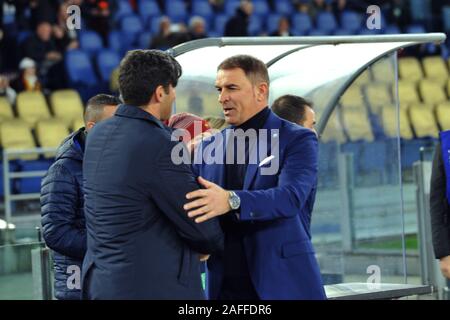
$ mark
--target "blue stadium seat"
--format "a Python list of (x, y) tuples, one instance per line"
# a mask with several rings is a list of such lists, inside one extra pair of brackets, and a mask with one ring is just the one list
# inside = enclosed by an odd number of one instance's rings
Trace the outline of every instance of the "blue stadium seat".
[(231, 0), (227, 1), (224, 1), (224, 13), (229, 16), (231, 16), (235, 14), (236, 10), (239, 6), (240, 2), (239, 0)]
[(420, 139), (406, 140), (402, 139), (401, 144), (401, 165), (403, 169), (407, 168), (411, 168), (414, 162), (420, 160), (420, 147), (427, 146), (431, 144), (430, 139)]
[(182, 1), (176, 0), (170, 1), (170, 4), (166, 2), (166, 12), (167, 16), (171, 19), (171, 21), (175, 23), (186, 22), (186, 21), (188, 17), (188, 13), (186, 9), (185, 3)]
[(291, 15), (292, 12), (294, 12), (294, 9), (292, 5), (291, 1), (287, 0), (278, 0), (273, 2), (275, 2), (275, 12), (282, 15)]
[(282, 16), (283, 15), (277, 14), (272, 13), (267, 16), (266, 25), (266, 30), (268, 34), (270, 34), (277, 30), (279, 21)]
[(313, 29), (312, 31), (311, 29), (308, 35), (311, 36), (322, 36), (331, 35), (323, 30), (317, 29)]
[(259, 16), (253, 15), (250, 18), (250, 19), (248, 27), (248, 34), (251, 36), (258, 36), (263, 31), (262, 20)]
[(332, 33), (337, 36), (347, 35), (351, 35), (354, 33), (350, 30), (342, 28), (339, 28), (337, 29)]
[(134, 13), (132, 8), (129, 2), (127, 1), (120, 1), (120, 0), (116, 2), (117, 4), (117, 9), (115, 13), (113, 18), (114, 22), (120, 21), (121, 20), (123, 16), (129, 15)]
[(202, 17), (209, 22), (211, 22), (213, 17), (214, 17), (214, 13), (208, 1), (209, 0), (203, 0), (199, 1), (194, 1), (192, 4), (191, 14), (194, 16), (200, 16)]
[(138, 33), (142, 32), (144, 30), (142, 22), (140, 18), (136, 15), (127, 15), (122, 18), (120, 24), (124, 37), (129, 38), (131, 38), (131, 42), (133, 42), (136, 37)]
[(415, 25), (410, 25), (406, 27), (406, 32), (409, 33), (426, 33), (426, 31), (423, 25), (419, 25), (417, 24)]
[(134, 41), (134, 37), (127, 37), (120, 31), (112, 31), (108, 34), (108, 38), (109, 48), (115, 51), (121, 56), (127, 51), (131, 49)]
[(306, 34), (313, 28), (311, 19), (309, 15), (302, 13), (296, 13), (291, 16), (292, 24), (292, 30), (295, 35), (304, 35)]
[(142, 32), (138, 37), (138, 42), (139, 48), (145, 49), (149, 48), (152, 37), (152, 36), (151, 32)]
[(65, 67), (68, 75), (69, 81), (72, 85), (77, 84), (82, 84), (90, 86), (90, 85), (94, 86), (97, 82), (97, 78), (93, 69), (92, 64), (88, 55), (85, 51), (79, 49), (77, 50), (70, 50), (66, 52), (65, 59)]
[(79, 35), (80, 48), (86, 52), (91, 56), (92, 56), (96, 53), (103, 48), (103, 44), (102, 40), (100, 36), (97, 32), (89, 30), (83, 30)]
[(400, 34), (401, 32), (398, 26), (394, 25), (389, 25), (382, 31), (386, 34)]
[(444, 6), (442, 12), (442, 18), (444, 30), (442, 31), (449, 32), (450, 30), (450, 6)]
[(316, 28), (323, 31), (327, 34), (331, 34), (338, 26), (336, 20), (334, 16), (331, 12), (319, 12), (316, 18)]
[(218, 16), (217, 14), (214, 23), (214, 30), (219, 36), (223, 36), (224, 32), (225, 26), (229, 18), (229, 17), (225, 15), (219, 14)]
[(374, 29), (362, 28), (359, 30), (359, 34), (362, 35), (374, 35), (379, 34), (381, 33), (381, 29)]
[(352, 33), (356, 33), (360, 28), (363, 20), (363, 17), (359, 14), (353, 11), (345, 11), (341, 14), (340, 21), (340, 25), (342, 29), (350, 30)]
[(362, 144), (361, 155), (360, 161), (358, 165), (361, 173), (366, 175), (368, 177), (366, 179), (369, 184), (379, 184), (385, 182), (385, 175), (387, 164), (387, 143), (383, 140)]
[(100, 77), (102, 81), (107, 82), (109, 83), (111, 74), (112, 71), (119, 65), (120, 61), (119, 55), (115, 51), (108, 49), (104, 49), (99, 52), (96, 58), (96, 61)]
[(146, 24), (149, 19), (148, 18), (161, 16), (161, 12), (159, 7), (157, 3), (153, 0), (140, 0), (138, 3), (138, 12), (144, 25), (145, 24)]
[(160, 30), (160, 21), (161, 17), (152, 17), (148, 22), (147, 30), (148, 29), (154, 35), (158, 34)]
[(261, 18), (265, 18), (270, 12), (270, 9), (268, 5), (266, 0), (253, 0), (253, 16), (257, 15), (258, 16)]
[[(32, 178), (25, 178), (17, 179), (16, 186), (18, 193), (40, 193), (40, 188), (42, 177), (34, 177)], [(37, 160), (27, 161), (22, 160), (19, 165), (20, 165), (20, 172), (47, 170), (51, 166), (52, 161), (46, 160)]]

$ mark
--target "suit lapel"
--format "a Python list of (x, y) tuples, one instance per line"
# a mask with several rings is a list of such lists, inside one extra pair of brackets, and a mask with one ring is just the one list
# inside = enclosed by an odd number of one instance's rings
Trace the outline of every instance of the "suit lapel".
[[(281, 125), (281, 120), (271, 112), (265, 124), (262, 129), (267, 130), (267, 137), (266, 141), (260, 141), (259, 135), (256, 143), (252, 146), (250, 146), (249, 155), (249, 159), (255, 159), (257, 160), (255, 164), (248, 164), (246, 173), (244, 181), (244, 185), (243, 190), (249, 190), (252, 184), (255, 179), (258, 168), (259, 163), (266, 157), (271, 155), (271, 141), (276, 141), (277, 144), (279, 140), (279, 136), (273, 136), (280, 133), (272, 133), (272, 129), (280, 129)], [(267, 145), (267, 150), (265, 154), (261, 154), (264, 158), (260, 159), (258, 150), (258, 146), (263, 144), (263, 143)], [(277, 157), (280, 155), (275, 155), (273, 156)]]

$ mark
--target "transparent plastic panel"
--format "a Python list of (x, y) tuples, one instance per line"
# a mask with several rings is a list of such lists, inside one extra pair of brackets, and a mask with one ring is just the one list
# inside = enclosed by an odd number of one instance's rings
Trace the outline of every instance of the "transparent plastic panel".
[[(327, 284), (342, 282), (395, 283), (406, 283), (406, 253), (417, 251), (416, 233), (417, 227), (414, 210), (403, 212), (399, 163), (399, 123), (396, 92), (396, 54), (394, 53), (367, 67), (350, 85), (339, 98), (338, 102), (322, 134), (320, 141), (319, 179), (318, 190), (312, 221), (312, 234), (322, 272)], [(419, 260), (409, 258), (410, 271), (419, 269)], [(406, 239), (406, 252), (403, 246)]]

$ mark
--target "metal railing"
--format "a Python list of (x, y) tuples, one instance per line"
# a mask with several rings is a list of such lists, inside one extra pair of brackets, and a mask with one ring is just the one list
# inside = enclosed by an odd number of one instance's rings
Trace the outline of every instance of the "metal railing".
[(57, 148), (33, 148), (29, 149), (3, 149), (3, 174), (4, 194), (5, 216), (6, 224), (12, 223), (12, 202), (17, 201), (39, 199), (41, 193), (12, 194), (10, 180), (20, 178), (25, 178), (42, 177), (46, 174), (47, 170), (39, 170), (23, 172), (14, 172), (10, 171), (10, 160), (16, 160), (18, 156), (29, 155), (38, 155), (48, 153), (56, 153)]

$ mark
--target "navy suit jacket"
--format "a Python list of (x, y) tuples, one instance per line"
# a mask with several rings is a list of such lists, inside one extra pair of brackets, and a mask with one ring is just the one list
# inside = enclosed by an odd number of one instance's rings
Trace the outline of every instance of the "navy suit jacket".
[[(265, 155), (253, 147), (245, 177), (243, 190), (235, 190), (241, 200), (240, 215), (235, 220), (250, 222), (249, 232), (245, 236), (243, 241), (251, 278), (256, 291), (261, 299), (326, 299), (319, 269), (311, 242), (310, 223), (317, 182), (318, 143), (316, 135), (310, 130), (281, 119), (271, 112), (263, 128), (268, 130), (272, 138)], [(213, 159), (218, 159), (226, 153), (216, 143), (221, 140), (226, 140), (229, 130), (225, 129), (219, 134), (204, 142), (199, 149), (193, 168), (194, 173), (220, 185), (224, 185), (224, 165), (211, 163)], [(217, 299), (222, 284), (223, 274), (223, 265), (221, 256), (217, 254), (211, 256), (208, 262), (207, 290), (210, 299)], [(258, 159), (252, 164), (252, 156)], [(278, 169), (272, 175), (266, 173)], [(204, 161), (199, 161), (201, 153)]]
[(175, 165), (171, 158), (171, 153), (176, 143), (171, 141), (170, 132), (161, 122), (145, 111), (137, 107), (121, 105), (113, 117), (97, 124), (88, 135), (83, 165), (85, 196), (85, 211), (87, 231), (87, 252), (83, 263), (82, 282), (83, 296), (90, 299), (204, 299), (204, 294), (201, 283), (199, 253), (211, 253), (223, 247), (223, 235), (217, 219), (204, 224), (198, 224), (188, 217), (182, 206), (187, 202), (186, 193), (200, 189), (188, 164)]

